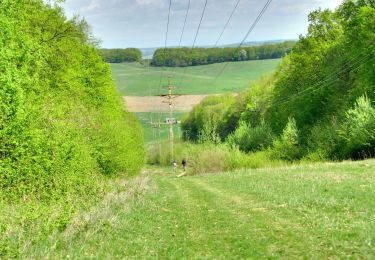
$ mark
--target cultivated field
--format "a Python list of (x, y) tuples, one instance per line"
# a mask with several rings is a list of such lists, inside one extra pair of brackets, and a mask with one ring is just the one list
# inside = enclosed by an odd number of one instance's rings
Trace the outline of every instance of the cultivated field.
[(210, 94), (231, 93), (240, 91), (248, 88), (250, 82), (259, 79), (262, 75), (269, 74), (274, 70), (281, 60), (280, 59), (268, 60), (237, 62), (228, 63), (224, 71), (220, 77), (215, 79), (223, 69), (226, 63), (199, 66), (195, 66), (184, 68), (172, 68), (146, 67), (137, 63), (131, 63), (111, 64), (114, 77), (118, 89), (123, 96), (153, 96), (166, 93), (166, 89), (159, 88), (160, 76), (162, 72), (162, 86), (167, 85), (167, 76), (172, 75), (172, 84), (176, 86), (175, 93), (193, 95)]
[[(169, 112), (169, 105), (162, 102), (168, 100), (164, 97), (152, 96), (153, 97), (137, 96), (125, 96), (124, 98), (126, 102), (129, 112)], [(184, 96), (179, 96), (173, 99), (173, 110), (180, 112), (188, 112), (197, 104), (201, 102), (204, 98), (209, 95), (182, 95)]]
[[(297, 259), (375, 259), (375, 160), (360, 162), (327, 163), (270, 169), (247, 170), (211, 175), (190, 176), (179, 178), (168, 169), (158, 168), (147, 169), (143, 175), (131, 181), (118, 181), (113, 184), (113, 190), (93, 207), (77, 213), (73, 220), (63, 232), (54, 234), (43, 240), (27, 239), (27, 231), (22, 236), (20, 258), (97, 258), (101, 259), (126, 258), (144, 259), (149, 258), (174, 259)], [(9, 208), (2, 209), (6, 214), (11, 212), (15, 209)]]

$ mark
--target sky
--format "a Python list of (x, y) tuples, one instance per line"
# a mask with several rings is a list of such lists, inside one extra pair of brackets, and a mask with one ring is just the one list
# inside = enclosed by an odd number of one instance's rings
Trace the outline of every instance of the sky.
[[(118, 48), (135, 47), (140, 48), (164, 46), (165, 42), (169, 4), (169, 0), (65, 0), (63, 6), (68, 17), (78, 15), (85, 18), (92, 28), (94, 36), (102, 41), (101, 46), (105, 48)], [(247, 39), (247, 41), (260, 41), (282, 39), (296, 39), (302, 34), (306, 34), (308, 25), (307, 14), (320, 7), (333, 9), (340, 4), (342, 0), (273, 0), (263, 17)], [(208, 0), (207, 7), (197, 39), (196, 46), (214, 45), (235, 5), (238, 0)], [(266, 0), (241, 0), (239, 5), (218, 45), (237, 43), (241, 41), (266, 2)], [(169, 30), (167, 41), (167, 46), (178, 46), (189, 0), (172, 0)], [(181, 46), (192, 46), (203, 9), (205, 0), (191, 0), (191, 4), (184, 34), (182, 40)]]

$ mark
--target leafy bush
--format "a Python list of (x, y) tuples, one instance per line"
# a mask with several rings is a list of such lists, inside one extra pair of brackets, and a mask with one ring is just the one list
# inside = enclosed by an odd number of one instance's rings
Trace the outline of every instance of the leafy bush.
[(302, 154), (299, 145), (299, 141), (298, 130), (296, 125), (296, 121), (292, 118), (289, 118), (287, 125), (284, 129), (282, 135), (278, 139), (274, 140), (272, 150), (272, 154), (274, 158), (283, 159), (283, 160), (292, 161), (301, 158)]
[(372, 107), (370, 100), (365, 96), (361, 96), (363, 97), (358, 98), (354, 107), (346, 112), (344, 121), (341, 128), (338, 132), (341, 140), (341, 155), (345, 158), (355, 158), (353, 159), (369, 157), (375, 155), (375, 108)]
[(185, 133), (184, 137), (186, 140), (193, 141), (211, 140), (217, 143), (220, 136), (220, 140), (224, 138), (226, 133), (224, 116), (227, 114), (228, 110), (235, 101), (234, 95), (222, 95), (220, 96), (211, 96), (207, 97), (200, 103), (193, 108), (193, 109), (183, 121), (181, 125), (182, 129)]
[(334, 160), (339, 159), (338, 152), (339, 154), (339, 146), (338, 148), (339, 141), (339, 137), (337, 133), (340, 124), (337, 119), (333, 118), (330, 121), (317, 124), (312, 128), (309, 135), (309, 139), (307, 142), (308, 149), (308, 153), (304, 159), (310, 161), (319, 161)]
[[(211, 173), (227, 171), (238, 169), (247, 168), (274, 167), (285, 165), (285, 162), (278, 160), (271, 159), (271, 155), (268, 151), (246, 154), (241, 151), (236, 147), (231, 147), (224, 144), (204, 143), (206, 144), (197, 144), (185, 142), (182, 142), (175, 145), (175, 158), (178, 163), (183, 159), (187, 160), (189, 174)], [(149, 147), (148, 154), (148, 162), (151, 164), (158, 164), (164, 166), (171, 166), (171, 159), (169, 151), (168, 143), (164, 143), (162, 147), (162, 157), (159, 156), (159, 149), (158, 145), (153, 145)]]
[(234, 146), (238, 146), (241, 151), (247, 152), (251, 152), (263, 150), (267, 148), (272, 145), (272, 140), (273, 140), (271, 128), (265, 123), (263, 122), (259, 125), (255, 127), (251, 127), (251, 125), (243, 121), (242, 121), (238, 127), (233, 134), (229, 135), (226, 141), (229, 145)]

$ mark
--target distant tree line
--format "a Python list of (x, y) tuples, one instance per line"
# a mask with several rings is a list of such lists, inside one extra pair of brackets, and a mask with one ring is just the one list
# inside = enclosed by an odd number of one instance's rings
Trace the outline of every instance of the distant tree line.
[(243, 47), (239, 48), (235, 47), (217, 48), (174, 48), (160, 49), (156, 50), (151, 63), (154, 66), (183, 67), (190, 66), (203, 65), (224, 62), (271, 59), (281, 58), (286, 54), (290, 52), (296, 41), (284, 41), (286, 42), (275, 44), (270, 44), (258, 46)]
[(142, 53), (140, 49), (134, 48), (127, 48), (125, 49), (100, 49), (99, 52), (106, 62), (111, 63), (134, 62), (140, 62), (142, 59)]

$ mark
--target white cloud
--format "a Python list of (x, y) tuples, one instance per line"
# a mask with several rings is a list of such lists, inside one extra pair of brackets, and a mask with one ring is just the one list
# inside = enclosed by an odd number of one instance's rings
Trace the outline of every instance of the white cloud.
[(101, 3), (100, 5), (99, 0), (91, 0), (91, 1), (88, 6), (82, 7), (82, 9), (80, 9), (84, 12), (87, 11), (91, 11), (97, 9), (101, 7)]
[[(164, 46), (166, 25), (167, 21), (169, 0), (66, 0), (63, 5), (69, 15), (76, 14), (83, 15), (92, 26), (95, 35), (102, 39), (104, 47), (133, 47)], [(342, 0), (274, 0), (251, 35), (248, 40), (287, 39), (298, 38), (298, 35), (306, 33), (308, 24), (307, 17), (308, 13), (320, 7), (333, 9), (340, 4)], [(230, 14), (236, 0), (209, 0), (196, 45), (209, 45), (214, 43), (223, 27), (226, 20)], [(262, 8), (266, 0), (241, 0), (240, 5), (227, 28), (220, 43), (234, 43), (240, 41)], [(168, 38), (168, 46), (178, 45), (188, 0), (172, 0), (172, 6)], [(188, 46), (192, 44), (204, 5), (204, 0), (191, 0), (191, 4), (182, 44)]]
[(161, 6), (164, 5), (164, 0), (136, 0), (136, 2), (140, 5), (157, 5)]

